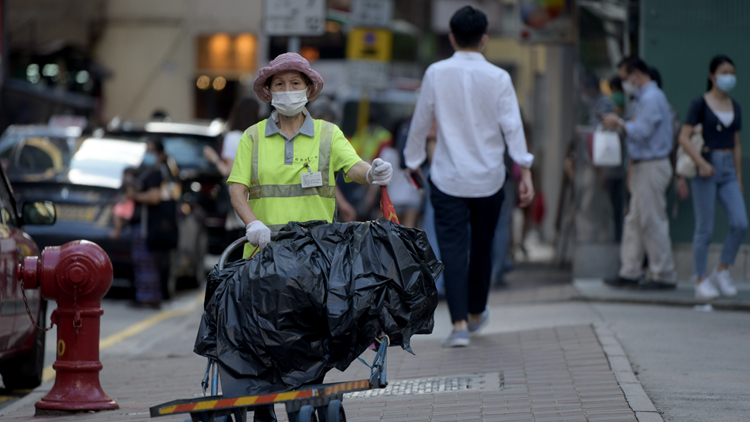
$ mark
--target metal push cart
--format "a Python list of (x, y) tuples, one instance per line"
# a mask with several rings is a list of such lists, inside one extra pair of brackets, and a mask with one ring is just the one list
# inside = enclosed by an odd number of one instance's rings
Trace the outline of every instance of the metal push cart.
[[(370, 379), (347, 382), (307, 386), (291, 391), (262, 395), (228, 398), (218, 394), (219, 377), (217, 363), (209, 357), (202, 385), (204, 397), (198, 398), (177, 400), (150, 407), (150, 417), (157, 417), (189, 413), (193, 422), (228, 422), (233, 418), (235, 422), (247, 422), (247, 411), (258, 406), (279, 403), (285, 404), (289, 422), (345, 422), (346, 418), (342, 400), (345, 393), (386, 387), (386, 352), (391, 340), (384, 334), (374, 341), (378, 344), (374, 359), (371, 365), (359, 358), (371, 371)], [(385, 188), (381, 188), (381, 207), (386, 218), (398, 224), (398, 220)], [(223, 269), (230, 255), (247, 241), (244, 237), (232, 243), (221, 255), (218, 266), (219, 270)], [(206, 396), (206, 392), (210, 387), (210, 395)]]

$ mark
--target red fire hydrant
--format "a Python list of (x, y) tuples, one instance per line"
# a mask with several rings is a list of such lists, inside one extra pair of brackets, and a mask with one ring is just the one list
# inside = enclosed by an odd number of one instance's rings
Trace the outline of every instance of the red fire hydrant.
[(103, 410), (119, 408), (118, 404), (103, 392), (99, 379), (99, 372), (102, 368), (99, 357), (100, 318), (103, 313), (101, 300), (110, 288), (113, 280), (112, 264), (106, 253), (96, 244), (86, 241), (74, 241), (58, 247), (46, 247), (40, 257), (26, 257), (19, 273), (23, 278), (25, 288), (39, 288), (42, 297), (56, 301), (57, 307), (51, 318), (57, 325), (57, 358), (52, 368), (57, 372), (55, 383), (51, 391), (35, 405), (37, 412), (46, 410), (59, 411)]

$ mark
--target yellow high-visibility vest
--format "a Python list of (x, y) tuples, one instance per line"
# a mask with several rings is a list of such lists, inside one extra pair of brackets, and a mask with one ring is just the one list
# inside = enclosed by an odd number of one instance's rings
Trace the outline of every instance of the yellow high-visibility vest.
[[(251, 183), (248, 201), (255, 215), (275, 233), (291, 221), (325, 220), (332, 223), (336, 204), (336, 191), (334, 170), (331, 165), (332, 141), (336, 126), (331, 123), (315, 119), (315, 134), (314, 138), (298, 135), (293, 142), (301, 143), (296, 150), (309, 150), (308, 156), (295, 157), (292, 165), (284, 165), (285, 144), (265, 137), (266, 119), (247, 129), (246, 134), (252, 145)], [(301, 174), (311, 172), (321, 172), (323, 186), (302, 188)], [(243, 257), (249, 257), (256, 248), (248, 243), (245, 247)]]

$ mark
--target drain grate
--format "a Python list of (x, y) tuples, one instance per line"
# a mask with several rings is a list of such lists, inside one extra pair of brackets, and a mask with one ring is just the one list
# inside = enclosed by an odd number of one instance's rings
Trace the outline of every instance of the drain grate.
[(504, 378), (502, 372), (497, 373), (471, 374), (467, 375), (432, 378), (424, 378), (390, 381), (385, 389), (374, 389), (344, 394), (344, 398), (359, 398), (383, 396), (406, 395), (429, 394), (470, 390), (498, 391), (502, 389), (504, 384)]

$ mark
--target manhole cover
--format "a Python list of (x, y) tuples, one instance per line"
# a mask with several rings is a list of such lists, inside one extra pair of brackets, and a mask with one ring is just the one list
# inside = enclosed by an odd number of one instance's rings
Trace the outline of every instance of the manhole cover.
[(474, 374), (455, 376), (432, 378), (425, 378), (390, 381), (385, 389), (375, 389), (344, 394), (344, 398), (358, 398), (382, 396), (428, 394), (468, 390), (500, 391), (503, 388), (504, 380), (502, 372), (494, 373)]

